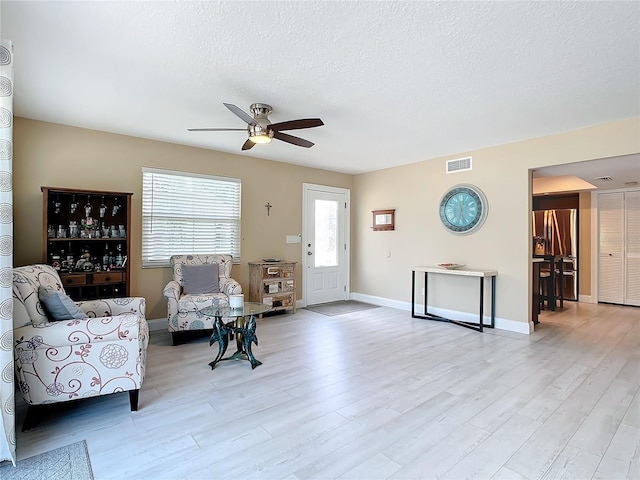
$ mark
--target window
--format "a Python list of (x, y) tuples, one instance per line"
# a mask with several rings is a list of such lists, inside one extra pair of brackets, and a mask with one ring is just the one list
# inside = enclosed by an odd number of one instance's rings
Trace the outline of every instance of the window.
[(142, 215), (142, 268), (169, 266), (170, 255), (185, 254), (231, 254), (237, 264), (240, 260), (241, 183), (239, 179), (170, 171), (148, 168), (143, 168)]
[(333, 267), (338, 266), (338, 244), (337, 231), (338, 209), (339, 201), (316, 199), (315, 202), (315, 267)]

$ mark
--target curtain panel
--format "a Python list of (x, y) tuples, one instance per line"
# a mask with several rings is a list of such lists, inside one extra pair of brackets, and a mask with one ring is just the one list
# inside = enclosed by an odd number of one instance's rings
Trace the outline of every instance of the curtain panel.
[(13, 260), (13, 204), (12, 181), (13, 128), (13, 46), (10, 41), (2, 39), (0, 43), (0, 411), (1, 415), (0, 430), (0, 461), (10, 460), (15, 467), (16, 457), (15, 403), (14, 391), (13, 332), (12, 278)]

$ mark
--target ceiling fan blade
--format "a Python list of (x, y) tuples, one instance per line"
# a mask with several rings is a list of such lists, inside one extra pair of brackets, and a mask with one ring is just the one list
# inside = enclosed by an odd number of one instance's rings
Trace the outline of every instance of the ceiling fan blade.
[(226, 103), (222, 103), (232, 112), (248, 124), (253, 126), (257, 126), (257, 122), (253, 118), (253, 117), (235, 105)]
[(246, 132), (248, 130), (245, 128), (240, 129), (232, 128), (189, 128), (188, 131), (242, 131)]
[(307, 148), (313, 147), (314, 143), (304, 139), (294, 136), (277, 131), (273, 132), (274, 138), (299, 146)]
[(247, 139), (243, 145), (242, 147), (242, 151), (251, 149), (255, 144), (254, 142), (253, 142), (249, 139)]
[(319, 118), (309, 118), (307, 119), (301, 119), (282, 122), (270, 124), (269, 127), (271, 130), (278, 131), (287, 130), (302, 129), (316, 127), (324, 125), (323, 121)]

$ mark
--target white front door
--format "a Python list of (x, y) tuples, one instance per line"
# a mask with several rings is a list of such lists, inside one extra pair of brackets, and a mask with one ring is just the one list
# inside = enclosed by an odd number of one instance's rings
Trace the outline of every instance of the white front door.
[(304, 213), (303, 224), (303, 285), (306, 305), (311, 305), (348, 299), (349, 247), (349, 190), (340, 188), (308, 184), (303, 184)]

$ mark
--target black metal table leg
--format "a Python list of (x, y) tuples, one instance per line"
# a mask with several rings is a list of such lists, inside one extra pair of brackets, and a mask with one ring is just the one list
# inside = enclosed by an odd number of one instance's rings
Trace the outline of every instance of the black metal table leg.
[(495, 328), (495, 287), (496, 277), (492, 275), (491, 280), (491, 328)]
[(550, 277), (549, 284), (551, 284), (547, 286), (547, 299), (548, 305), (551, 311), (556, 311), (556, 290), (555, 257), (551, 256), (549, 259), (549, 263), (550, 267), (549, 269)]
[(455, 320), (447, 318), (428, 312), (428, 272), (424, 271), (424, 307), (423, 314), (415, 314), (415, 299), (416, 293), (415, 270), (412, 270), (412, 281), (411, 310), (412, 318), (418, 318), (453, 323), (476, 331), (483, 332), (484, 328), (495, 328), (495, 275), (486, 275), (491, 277), (491, 324), (484, 324), (484, 284), (486, 276), (480, 277), (479, 306), (479, 319), (478, 323), (459, 320)]
[(480, 290), (479, 311), (479, 332), (483, 332), (484, 321), (483, 320), (484, 295), (484, 277), (480, 277)]
[[(559, 277), (560, 281), (559, 290), (560, 309), (564, 309), (564, 259), (561, 257), (559, 261)], [(555, 284), (554, 287), (555, 289)]]
[(415, 319), (415, 272), (413, 269), (412, 274), (412, 285), (411, 304), (411, 317)]
[(423, 313), (425, 316), (429, 314), (427, 313), (428, 303), (427, 301), (428, 297), (428, 272), (424, 272), (424, 287), (425, 291), (424, 296), (424, 311)]

